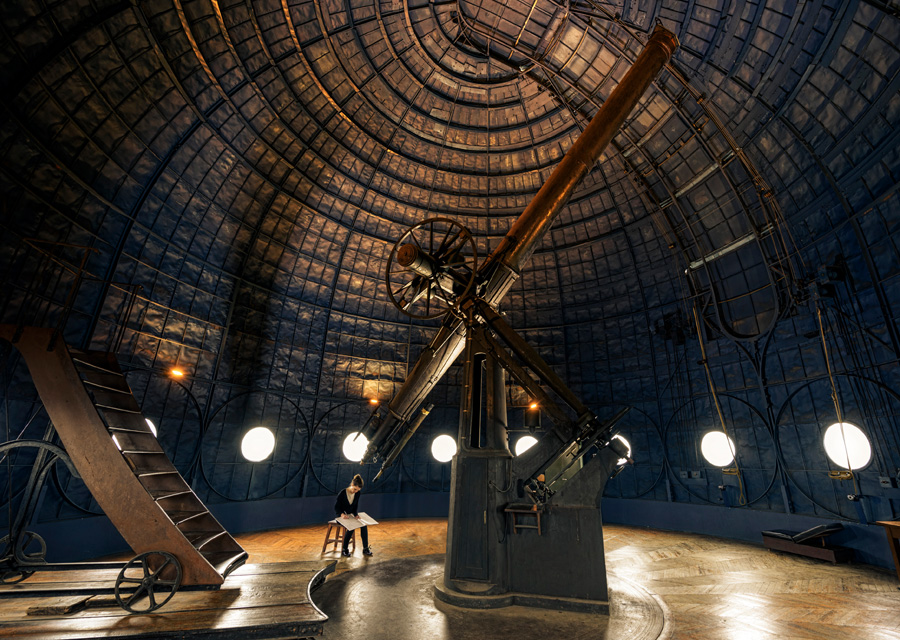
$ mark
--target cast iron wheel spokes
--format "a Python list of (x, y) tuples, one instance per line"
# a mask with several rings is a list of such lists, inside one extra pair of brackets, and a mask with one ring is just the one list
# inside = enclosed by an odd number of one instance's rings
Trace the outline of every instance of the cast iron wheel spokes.
[[(0, 560), (0, 584), (15, 584), (24, 580), (31, 576), (34, 572), (24, 568), (30, 564), (44, 564), (46, 555), (46, 544), (42, 537), (35, 532), (25, 531), (16, 543), (16, 549), (10, 545), (8, 535), (0, 539), (0, 548), (4, 548), (4, 555)], [(37, 542), (38, 548), (29, 552), (28, 548)]]
[(447, 218), (431, 218), (409, 228), (394, 245), (387, 263), (386, 280), (388, 295), (395, 306), (408, 316), (420, 319), (436, 318), (455, 308), (463, 297), (471, 291), (474, 286), (478, 263), (478, 255), (474, 238), (468, 229), (454, 220)]
[(115, 597), (118, 604), (124, 609), (133, 613), (148, 613), (161, 607), (169, 601), (178, 589), (182, 580), (182, 566), (174, 555), (161, 551), (152, 551), (140, 554), (128, 562), (119, 573), (115, 586)]

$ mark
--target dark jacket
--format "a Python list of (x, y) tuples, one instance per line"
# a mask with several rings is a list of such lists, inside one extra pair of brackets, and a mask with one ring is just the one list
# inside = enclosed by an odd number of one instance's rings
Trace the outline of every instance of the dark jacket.
[(337, 497), (336, 502), (334, 507), (336, 516), (339, 517), (344, 513), (355, 515), (358, 515), (360, 501), (361, 491), (356, 493), (352, 505), (347, 498), (346, 490), (341, 490)]

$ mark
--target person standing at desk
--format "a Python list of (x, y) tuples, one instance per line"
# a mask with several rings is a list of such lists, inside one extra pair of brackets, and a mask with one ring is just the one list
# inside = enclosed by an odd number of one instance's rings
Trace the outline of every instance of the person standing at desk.
[[(364, 484), (363, 478), (357, 473), (353, 478), (349, 486), (338, 494), (334, 508), (336, 517), (358, 517), (360, 499), (359, 494)], [(367, 526), (363, 526), (359, 529), (363, 546), (363, 555), (368, 556), (373, 555), (368, 543), (368, 533)], [(346, 557), (350, 557), (349, 544), (353, 538), (355, 531), (345, 531), (342, 548), (342, 556)]]

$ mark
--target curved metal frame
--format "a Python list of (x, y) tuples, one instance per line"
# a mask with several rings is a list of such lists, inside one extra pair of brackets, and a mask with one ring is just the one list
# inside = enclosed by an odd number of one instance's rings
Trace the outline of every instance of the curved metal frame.
[[(210, 415), (205, 423), (200, 440), (197, 466), (204, 480), (212, 491), (217, 495), (229, 501), (239, 501), (264, 499), (272, 496), (283, 490), (301, 474), (305, 471), (310, 455), (312, 435), (309, 428), (309, 424), (301, 407), (285, 393), (271, 390), (252, 389), (237, 394), (223, 401)], [(304, 422), (306, 429), (307, 442), (302, 461), (298, 464), (297, 469), (285, 482), (275, 489), (261, 496), (237, 498), (219, 491), (214, 485), (204, 465), (202, 441), (206, 438), (213, 421), (220, 411), (224, 409), (227, 405), (236, 400), (255, 393), (261, 393), (265, 395), (276, 395), (290, 403), (296, 410), (298, 415)], [(293, 431), (301, 431), (295, 420)]]
[[(28, 447), (37, 449), (39, 453), (34, 461), (31, 474), (23, 491), (23, 496), (16, 516), (9, 524), (9, 534), (0, 541), (3, 545), (3, 554), (0, 558), (0, 566), (4, 572), (17, 572), (22, 574), (17, 582), (28, 577), (27, 567), (45, 564), (46, 544), (38, 534), (26, 530), (34, 516), (47, 474), (57, 461), (62, 460), (74, 477), (81, 477), (71, 459), (62, 448), (45, 440), (33, 440), (23, 439), (0, 444), (0, 454), (5, 454), (15, 449)], [(41, 547), (41, 552), (28, 554), (26, 548), (36, 539)], [(9, 582), (5, 577), (0, 578), (0, 582)], [(47, 430), (52, 432), (52, 426)]]
[[(690, 398), (674, 409), (666, 422), (663, 432), (663, 453), (667, 468), (671, 471), (673, 467), (669, 461), (666, 445), (670, 431), (670, 426), (677, 415), (688, 406), (700, 400), (705, 400), (709, 394), (704, 394), (703, 396)], [(771, 441), (775, 444), (775, 440), (768, 428), (768, 421), (759, 409), (745, 400), (732, 394), (719, 392), (717, 396), (738, 402), (748, 408), (761, 420), (763, 427), (762, 431), (768, 435)], [(733, 506), (748, 507), (757, 502), (768, 495), (778, 476), (780, 460), (776, 452), (775, 463), (771, 470), (772, 474), (766, 487), (760, 494), (753, 498), (747, 498), (746, 504)], [(717, 504), (706, 497), (696, 494), (678, 477), (673, 473), (669, 476), (691, 495), (698, 499), (711, 504)], [(735, 442), (735, 462), (739, 456), (739, 450)], [(720, 468), (709, 465), (705, 460), (706, 468), (713, 469)]]

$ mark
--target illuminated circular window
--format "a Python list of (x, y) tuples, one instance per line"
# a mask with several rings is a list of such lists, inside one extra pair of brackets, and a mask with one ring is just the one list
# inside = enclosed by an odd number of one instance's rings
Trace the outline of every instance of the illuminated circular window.
[(827, 456), (832, 462), (845, 469), (855, 470), (864, 467), (870, 462), (872, 455), (872, 448), (868, 438), (860, 428), (850, 423), (834, 423), (826, 429), (823, 442)]
[(150, 419), (146, 418), (145, 419), (146, 423), (150, 430), (154, 436), (157, 436), (157, 430), (155, 425)]
[(244, 436), (241, 443), (241, 451), (243, 456), (248, 460), (254, 462), (262, 461), (271, 455), (274, 449), (275, 443), (275, 437), (272, 431), (265, 427), (255, 427), (247, 432)]
[(433, 440), (431, 450), (433, 457), (440, 462), (449, 462), (457, 452), (457, 445), (455, 439), (448, 435), (440, 435)]
[(704, 458), (712, 465), (716, 467), (725, 467), (730, 464), (734, 459), (735, 451), (735, 447), (732, 439), (723, 432), (719, 431), (712, 431), (704, 435), (701, 444), (701, 452)]
[(521, 455), (532, 447), (538, 442), (537, 439), (531, 436), (523, 436), (516, 442), (515, 447), (515, 455), (517, 456)]
[[(615, 440), (620, 440), (625, 446), (627, 450), (627, 458), (631, 458), (632, 450), (631, 446), (627, 439), (620, 435), (616, 435), (612, 438)], [(622, 465), (626, 464), (627, 459), (623, 457), (618, 459), (617, 464)]]
[(361, 461), (368, 446), (368, 439), (359, 432), (353, 432), (348, 435), (343, 442), (342, 449), (344, 455), (349, 461), (357, 462)]

